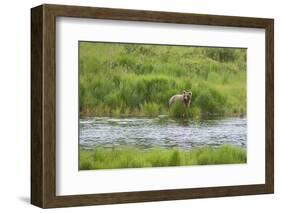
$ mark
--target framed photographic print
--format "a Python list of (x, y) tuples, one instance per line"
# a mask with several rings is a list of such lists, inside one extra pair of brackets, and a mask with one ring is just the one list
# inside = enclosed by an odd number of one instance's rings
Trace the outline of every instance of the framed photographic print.
[(274, 188), (274, 19), (193, 14), (55, 5), (42, 5), (31, 9), (31, 150), (31, 203), (43, 208), (185, 199), (273, 193)]

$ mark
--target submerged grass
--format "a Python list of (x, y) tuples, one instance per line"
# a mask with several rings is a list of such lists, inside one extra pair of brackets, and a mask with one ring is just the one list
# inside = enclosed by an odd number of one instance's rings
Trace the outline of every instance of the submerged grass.
[(155, 148), (147, 150), (136, 149), (132, 147), (114, 148), (110, 149), (102, 148), (97, 148), (92, 150), (80, 149), (80, 170), (106, 169), (129, 168), (158, 167), (176, 166), (199, 165), (228, 164), (235, 164), (246, 163), (247, 160), (246, 155), (246, 150), (241, 148), (228, 145), (223, 145), (215, 149), (210, 147), (198, 148), (187, 151), (176, 149), (167, 149)]

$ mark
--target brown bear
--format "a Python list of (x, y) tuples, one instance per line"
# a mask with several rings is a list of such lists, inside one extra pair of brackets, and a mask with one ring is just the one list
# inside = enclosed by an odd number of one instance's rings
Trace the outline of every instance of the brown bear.
[(169, 106), (170, 108), (173, 104), (177, 103), (181, 103), (186, 107), (190, 107), (192, 96), (192, 92), (190, 91), (186, 92), (188, 91), (183, 91), (183, 94), (178, 94), (171, 97), (169, 101)]

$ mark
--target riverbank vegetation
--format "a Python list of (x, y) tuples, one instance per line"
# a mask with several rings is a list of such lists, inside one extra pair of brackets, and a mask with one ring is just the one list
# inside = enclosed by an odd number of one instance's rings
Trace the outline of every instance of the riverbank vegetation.
[(176, 149), (171, 149), (155, 148), (143, 150), (132, 147), (112, 148), (96, 148), (91, 150), (80, 148), (80, 161), (79, 165), (80, 170), (106, 169), (129, 168), (158, 167), (177, 166), (200, 165), (229, 164), (235, 164), (246, 163), (247, 160), (246, 155), (246, 150), (241, 148), (228, 145), (223, 145), (215, 149), (210, 147), (196, 148), (188, 151)]
[[(232, 115), (240, 115), (246, 113), (246, 49), (230, 48), (213, 48), (178, 46), (150, 45), (143, 45), (108, 43), (80, 42), (79, 45), (80, 96), (79, 100), (80, 108), (80, 116), (144, 116), (153, 117), (159, 115), (169, 115), (175, 117), (187, 116), (194, 117), (207, 114)], [(175, 106), (170, 110), (168, 106), (168, 99), (175, 94), (180, 94), (184, 90), (191, 90), (193, 93), (191, 108), (187, 110), (182, 108), (182, 106)]]

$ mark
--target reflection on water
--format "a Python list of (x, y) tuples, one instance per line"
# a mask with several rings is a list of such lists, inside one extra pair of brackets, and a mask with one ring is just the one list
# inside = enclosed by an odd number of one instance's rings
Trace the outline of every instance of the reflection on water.
[(93, 148), (97, 146), (108, 148), (115, 146), (121, 146), (125, 145), (136, 146), (139, 148), (147, 149), (156, 146), (166, 148), (176, 147), (187, 150), (196, 147), (201, 147), (207, 145), (214, 147), (216, 147), (222, 144), (230, 144), (246, 148), (247, 126), (247, 122), (246, 118), (236, 118), (208, 119), (199, 121), (175, 120), (166, 117), (152, 118), (121, 118), (99, 117), (80, 119), (80, 145), (85, 148)]

